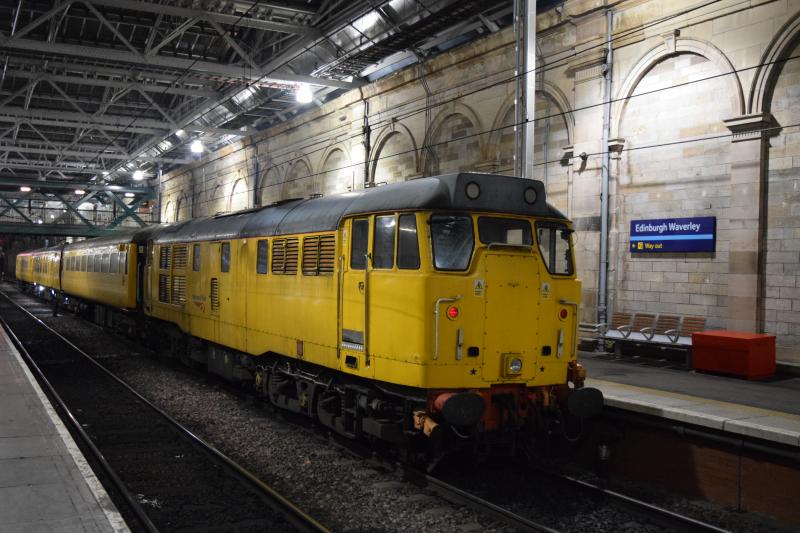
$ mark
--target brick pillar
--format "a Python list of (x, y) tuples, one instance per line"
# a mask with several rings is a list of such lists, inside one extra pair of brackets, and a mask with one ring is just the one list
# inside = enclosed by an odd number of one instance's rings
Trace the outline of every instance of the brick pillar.
[[(580, 114), (575, 126), (572, 150), (572, 163), (573, 199), (571, 214), (577, 231), (576, 248), (576, 260), (582, 285), (582, 321), (595, 321), (597, 316), (600, 233), (601, 181), (603, 157), (599, 155), (582, 158), (581, 154), (602, 154), (607, 148), (602, 146), (603, 130), (603, 107), (596, 104), (603, 101), (606, 51), (602, 49), (578, 55), (569, 65), (567, 73), (574, 78), (574, 93), (573, 109), (580, 109)], [(606, 19), (600, 18), (601, 23)]]
[(767, 162), (768, 132), (762, 131), (775, 123), (772, 116), (768, 113), (741, 116), (723, 121), (732, 133), (731, 168), (730, 172), (731, 199), (729, 227), (728, 322), (729, 329), (763, 333), (764, 324), (763, 317), (764, 276), (767, 186)]

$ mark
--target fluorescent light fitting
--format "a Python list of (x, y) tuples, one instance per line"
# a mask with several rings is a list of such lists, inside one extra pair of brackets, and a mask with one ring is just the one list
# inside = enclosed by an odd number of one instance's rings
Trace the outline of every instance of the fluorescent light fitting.
[(21, 186), (20, 189), (21, 192), (30, 192), (31, 190), (31, 188), (27, 186)]
[(132, 198), (136, 195), (135, 194), (131, 192), (127, 192), (123, 195), (127, 198)]
[(297, 103), (310, 103), (313, 99), (313, 93), (309, 85), (305, 84), (300, 84), (295, 94)]
[(199, 140), (193, 140), (190, 146), (190, 149), (192, 153), (196, 153), (198, 154), (203, 152), (204, 146), (203, 148), (203, 143)]
[(109, 172), (107, 171), (102, 171), (102, 175), (104, 176), (108, 176), (109, 174)]
[(77, 195), (84, 195), (85, 193), (86, 192), (82, 189), (77, 189), (73, 192)]
[(144, 175), (143, 171), (139, 170), (136, 170), (133, 174), (133, 179), (137, 181), (140, 181), (144, 179)]

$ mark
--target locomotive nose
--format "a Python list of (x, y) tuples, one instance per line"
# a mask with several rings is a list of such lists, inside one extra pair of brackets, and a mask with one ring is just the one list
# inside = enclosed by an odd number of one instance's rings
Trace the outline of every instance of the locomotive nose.
[(447, 423), (452, 425), (463, 426), (476, 425), (481, 419), (485, 409), (485, 403), (483, 397), (478, 394), (471, 392), (450, 392), (437, 395), (433, 403), (434, 409), (439, 412)]

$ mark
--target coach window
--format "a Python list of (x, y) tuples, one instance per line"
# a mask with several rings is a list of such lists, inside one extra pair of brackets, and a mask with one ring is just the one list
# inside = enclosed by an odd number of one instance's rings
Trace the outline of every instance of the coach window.
[(118, 273), (119, 271), (119, 254), (117, 253), (112, 253), (110, 256), (110, 264), (109, 271), (112, 273)]
[(110, 254), (103, 254), (102, 259), (102, 272), (107, 273), (111, 272), (110, 271)]
[(561, 275), (572, 275), (574, 271), (571, 238), (572, 232), (565, 224), (551, 223), (537, 223), (536, 228), (537, 238), (541, 255), (547, 269), (550, 274)]
[(403, 269), (418, 269), (420, 266), (420, 262), (418, 241), (416, 220), (416, 216), (412, 214), (406, 214), (399, 217), (398, 226), (398, 241), (397, 264), (398, 268)]
[(95, 258), (94, 254), (90, 254), (89, 253), (88, 258), (87, 272), (94, 272)]
[(220, 252), (221, 259), (221, 266), (220, 268), (221, 272), (229, 272), (230, 268), (230, 242), (225, 242), (221, 244), (221, 254)]
[(259, 240), (257, 244), (257, 261), (256, 270), (258, 274), (267, 274), (268, 270), (268, 248), (269, 248), (267, 240)]
[(395, 231), (396, 223), (394, 215), (390, 216), (377, 216), (375, 222), (375, 232), (373, 246), (373, 268), (380, 269), (392, 269), (394, 265)]
[(351, 250), (350, 265), (352, 269), (357, 269), (361, 270), (366, 269), (366, 256), (368, 249), (369, 221), (366, 219), (358, 219), (353, 221), (352, 226), (352, 233)]
[(87, 266), (88, 258), (86, 254), (84, 254), (80, 256), (80, 271), (82, 272), (86, 272), (87, 270)]
[(193, 247), (193, 255), (192, 270), (195, 272), (199, 272), (201, 268), (201, 245), (196, 243)]

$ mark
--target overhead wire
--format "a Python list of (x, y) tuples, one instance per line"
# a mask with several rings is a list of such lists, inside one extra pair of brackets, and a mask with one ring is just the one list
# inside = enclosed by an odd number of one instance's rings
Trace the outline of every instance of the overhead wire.
[[(487, 135), (511, 128), (515, 128), (531, 122), (536, 122), (557, 117), (565, 117), (576, 112), (619, 102), (626, 102), (633, 99), (651, 95), (677, 88), (684, 87), (760, 68), (765, 66), (794, 61), (800, 59), (800, 54), (772, 61), (765, 62), (724, 73), (717, 74), (664, 87), (587, 105), (583, 107), (542, 116), (536, 118), (504, 125), (496, 128), (487, 129), (454, 139), (431, 144), (431, 149), (454, 142), (462, 142), (466, 139)], [(289, 183), (362, 166), (365, 162), (356, 162), (344, 166), (304, 175), (269, 185), (261, 185), (261, 188), (282, 185)], [(288, 166), (313, 154), (329, 149), (330, 145), (326, 145), (286, 160), (282, 160), (273, 166)], [(415, 154), (420, 150), (413, 148), (408, 150), (367, 159), (370, 166), (378, 161), (410, 154)], [(724, 137), (730, 137), (729, 133), (725, 135), (686, 140), (682, 140), (678, 143), (718, 139)], [(340, 139), (337, 144), (340, 144), (346, 140), (354, 140), (360, 138), (360, 134), (350, 135), (347, 139)], [(652, 145), (644, 147), (637, 147), (636, 151), (646, 148), (657, 148), (663, 145)], [(562, 160), (561, 159), (546, 162), (533, 164), (535, 167)], [(589, 156), (604, 155), (606, 151), (589, 154)], [(247, 191), (252, 192), (260, 185), (256, 184)], [(249, 172), (245, 175), (240, 177), (251, 178), (253, 173)], [(291, 152), (298, 153), (298, 147), (292, 147)], [(222, 172), (230, 167), (222, 167)], [(669, 146), (671, 143), (664, 143), (663, 146)], [(237, 165), (237, 163), (232, 163), (231, 167)], [(208, 203), (211, 199), (201, 203)]]
[[(403, 114), (388, 115), (384, 120), (377, 122), (370, 122), (370, 127), (374, 129), (419, 114), (428, 112), (432, 108), (439, 107), (485, 90), (509, 83), (526, 74), (526, 72), (516, 74), (509, 78), (499, 80), (445, 100), (437, 101), (431, 105), (408, 111)], [(706, 8), (722, 0), (711, 0), (711, 1), (662, 17), (654, 21), (634, 27), (618, 33), (611, 41), (624, 39), (629, 36), (654, 26), (685, 15), (693, 11)], [(606, 46), (608, 41), (604, 40), (595, 46), (580, 50), (559, 59), (558, 61), (566, 61), (600, 47)], [(546, 63), (528, 72), (545, 72), (564, 65), (556, 63)], [(308, 145), (301, 147), (291, 147), (286, 151), (295, 152), (319, 144), (328, 144), (330, 139), (320, 139)], [(363, 116), (344, 124), (337, 125), (334, 131), (364, 121)], [(395, 109), (426, 98), (422, 96), (417, 98), (413, 98), (403, 103), (392, 105)], [(549, 119), (565, 113), (556, 114), (538, 118), (535, 120)], [(380, 111), (368, 116), (369, 118), (385, 114), (385, 111)], [(699, 24), (695, 21), (690, 21), (679, 29), (691, 25)], [(552, 56), (562, 55), (564, 52), (555, 52)], [(570, 110), (573, 114), (583, 108)], [(739, 5), (748, 5), (745, 0)], [(730, 10), (733, 6), (727, 6), (726, 9)], [(648, 38), (654, 38), (659, 36), (654, 35)], [(287, 163), (283, 160), (280, 164)], [(470, 80), (464, 83), (469, 84)], [(449, 90), (453, 90), (452, 86)], [(590, 108), (594, 106), (586, 106)]]

